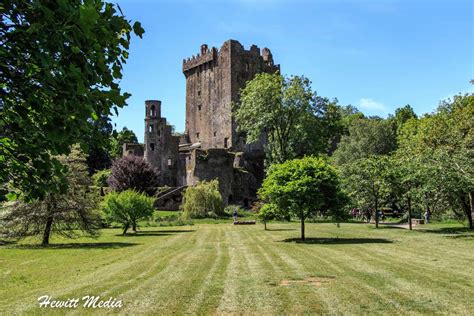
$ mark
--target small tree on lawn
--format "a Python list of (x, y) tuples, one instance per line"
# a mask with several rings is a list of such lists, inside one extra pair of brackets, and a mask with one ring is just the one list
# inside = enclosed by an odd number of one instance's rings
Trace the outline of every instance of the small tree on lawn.
[(219, 190), (219, 184), (218, 180), (213, 180), (209, 181), (203, 181), (193, 186), (187, 188), (183, 195), (183, 202), (181, 206), (184, 216), (190, 218), (201, 218), (206, 217), (209, 213), (218, 215), (223, 213), (223, 200)]
[(107, 181), (110, 187), (119, 192), (124, 191), (128, 189), (132, 189), (140, 192), (144, 192), (151, 187), (154, 187), (158, 185), (158, 171), (142, 158), (135, 156), (124, 156), (114, 161), (112, 168), (111, 174), (108, 178)]
[(268, 221), (277, 217), (278, 212), (278, 208), (274, 204), (270, 203), (266, 203), (261, 206), (259, 212), (258, 210), (257, 217), (263, 222), (264, 226), (264, 229), (267, 230), (267, 221)]
[(318, 211), (323, 214), (330, 215), (338, 219), (342, 217), (343, 194), (340, 189), (338, 177), (334, 168), (327, 164), (322, 158), (310, 157), (301, 158), (287, 161), (281, 164), (276, 164), (271, 166), (259, 192), (260, 197), (278, 208), (282, 215), (289, 215), (299, 217), (301, 224), (301, 239), (305, 241), (305, 220), (308, 216), (315, 215)]
[(154, 210), (153, 204), (154, 200), (143, 193), (141, 193), (131, 190), (127, 190), (122, 192), (111, 192), (105, 197), (101, 204), (101, 209), (108, 223), (114, 222), (122, 224), (123, 230), (123, 234), (125, 235), (128, 229), (132, 226), (133, 231), (137, 232), (137, 224), (139, 220), (148, 218), (153, 214)]

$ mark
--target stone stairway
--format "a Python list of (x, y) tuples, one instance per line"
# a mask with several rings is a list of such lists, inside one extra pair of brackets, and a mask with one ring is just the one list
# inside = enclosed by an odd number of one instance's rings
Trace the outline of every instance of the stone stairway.
[(171, 187), (157, 194), (155, 199), (154, 206), (156, 209), (165, 210), (179, 210), (179, 207), (182, 201), (182, 191), (188, 187), (186, 186), (180, 186), (178, 187)]

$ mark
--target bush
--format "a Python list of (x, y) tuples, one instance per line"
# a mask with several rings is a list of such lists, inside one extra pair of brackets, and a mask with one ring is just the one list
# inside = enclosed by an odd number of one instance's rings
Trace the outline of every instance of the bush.
[(187, 188), (183, 195), (183, 202), (181, 206), (184, 218), (202, 218), (210, 216), (215, 217), (223, 214), (223, 200), (218, 188), (218, 180), (212, 180), (210, 181), (203, 181), (193, 186)]
[(153, 205), (154, 199), (147, 196), (143, 193), (141, 193), (131, 190), (127, 190), (122, 192), (111, 192), (105, 197), (101, 204), (101, 209), (108, 223), (115, 222), (122, 224), (124, 235), (131, 226), (136, 233), (137, 229), (137, 224), (139, 220), (147, 219), (153, 215), (154, 209)]
[(93, 184), (98, 187), (107, 187), (108, 185), (107, 180), (108, 178), (111, 174), (111, 169), (104, 169), (106, 170), (102, 170), (98, 171), (92, 176)]
[(157, 186), (159, 177), (158, 171), (142, 158), (135, 156), (125, 156), (116, 160), (115, 160), (112, 166), (111, 174), (107, 181), (110, 186), (117, 191), (124, 191), (130, 189), (141, 192), (146, 192), (147, 189)]

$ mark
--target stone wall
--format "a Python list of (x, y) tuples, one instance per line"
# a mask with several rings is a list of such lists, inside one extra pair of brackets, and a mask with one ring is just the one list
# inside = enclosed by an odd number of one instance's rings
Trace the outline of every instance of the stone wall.
[(123, 156), (133, 155), (136, 156), (143, 157), (144, 155), (144, 146), (143, 144), (131, 143), (127, 143), (123, 144)]
[(186, 164), (187, 176), (187, 185), (195, 185), (197, 182), (205, 180), (207, 181), (215, 179), (219, 179), (219, 189), (225, 203), (227, 203), (233, 192), (232, 187), (234, 172), (233, 161), (234, 163), (234, 154), (231, 153), (224, 149), (215, 148), (206, 150), (200, 149), (193, 149), (190, 153), (189, 159)]

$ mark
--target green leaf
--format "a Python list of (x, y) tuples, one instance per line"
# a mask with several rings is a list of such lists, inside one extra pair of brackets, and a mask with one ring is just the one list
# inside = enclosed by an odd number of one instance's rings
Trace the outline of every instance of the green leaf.
[(91, 113), (91, 118), (95, 121), (97, 121), (99, 118), (96, 112), (95, 111)]
[(135, 34), (141, 38), (142, 38), (142, 36), (145, 31), (142, 27), (140, 21), (139, 23), (138, 21), (133, 24), (133, 30)]
[(80, 8), (80, 25), (81, 27), (84, 31), (89, 32), (93, 25), (95, 24), (99, 17), (99, 15), (96, 9), (93, 5), (82, 5)]

